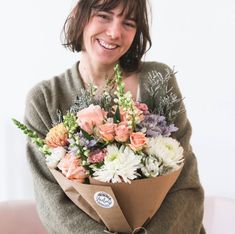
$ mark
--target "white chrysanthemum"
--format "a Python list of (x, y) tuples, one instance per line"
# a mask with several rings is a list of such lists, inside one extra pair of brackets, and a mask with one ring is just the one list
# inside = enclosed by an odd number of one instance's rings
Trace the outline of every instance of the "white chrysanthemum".
[(130, 179), (131, 180), (135, 179), (138, 175), (137, 171), (141, 166), (140, 161), (141, 163), (141, 156), (137, 155), (128, 147), (122, 146), (119, 148), (114, 144), (112, 145), (108, 145), (107, 148), (107, 152), (104, 161), (104, 165), (100, 168), (95, 169), (95, 173), (93, 174), (94, 178), (100, 181), (116, 183), (121, 182), (131, 183)]
[(62, 147), (56, 147), (51, 150), (52, 154), (46, 157), (46, 163), (49, 168), (53, 169), (57, 167), (57, 165), (62, 158), (66, 154), (66, 150)]
[(162, 162), (158, 159), (155, 157), (151, 155), (150, 155), (146, 157), (145, 157), (142, 162), (143, 166), (141, 169), (142, 173), (147, 177), (156, 177), (162, 174)]
[(158, 158), (162, 161), (164, 167), (173, 169), (174, 170), (178, 169), (180, 165), (183, 161), (183, 149), (178, 141), (170, 137), (169, 137), (157, 136), (159, 137), (152, 138), (148, 138), (146, 152), (150, 155), (152, 155)]

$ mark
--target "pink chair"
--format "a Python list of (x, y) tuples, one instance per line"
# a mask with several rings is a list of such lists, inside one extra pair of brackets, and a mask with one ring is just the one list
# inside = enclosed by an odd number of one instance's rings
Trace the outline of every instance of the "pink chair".
[(33, 201), (6, 201), (4, 202), (0, 202), (0, 233), (3, 234), (49, 234), (43, 226), (38, 216), (36, 209), (35, 202)]
[(205, 228), (207, 234), (235, 234), (235, 199), (224, 198), (220, 197), (206, 197), (205, 199), (205, 203), (204, 220), (203, 218)]

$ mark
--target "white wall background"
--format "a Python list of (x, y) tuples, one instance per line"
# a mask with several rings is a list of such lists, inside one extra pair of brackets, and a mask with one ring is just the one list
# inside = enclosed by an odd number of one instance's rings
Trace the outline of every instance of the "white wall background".
[[(192, 145), (197, 156), (200, 176), (207, 195), (216, 195), (235, 198), (235, 188), (234, 184), (235, 174), (234, 134), (235, 130), (234, 120), (235, 116), (234, 102), (235, 98), (234, 66), (235, 56), (235, 2), (231, 0), (201, 0), (195, 1), (181, 0), (175, 1), (171, 0), (152, 0), (153, 14), (152, 35), (153, 45), (151, 50), (146, 57), (146, 60), (156, 60), (166, 63), (178, 71), (177, 78), (185, 99), (188, 114), (193, 127)], [(12, 116), (23, 121), (25, 96), (29, 89), (35, 84), (43, 79), (48, 79), (54, 75), (59, 74), (69, 67), (79, 59), (79, 55), (70, 53), (61, 46), (59, 36), (65, 19), (75, 1), (61, 0), (43, 0), (39, 1), (25, 0), (18, 1), (16, 0), (6, 1), (0, 0), (0, 66), (1, 70), (0, 77), (0, 150), (0, 200), (33, 198), (32, 180), (25, 157), (24, 150), (25, 139), (19, 131), (13, 125), (11, 121)]]

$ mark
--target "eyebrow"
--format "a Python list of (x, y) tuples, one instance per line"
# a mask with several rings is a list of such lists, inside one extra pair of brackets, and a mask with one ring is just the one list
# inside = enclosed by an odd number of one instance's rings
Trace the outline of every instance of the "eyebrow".
[[(114, 12), (111, 10), (102, 10), (100, 11), (106, 12), (112, 15), (114, 15)], [(137, 20), (133, 17), (126, 17), (127, 20), (135, 21)], [(120, 13), (116, 16), (120, 16), (119, 17), (123, 15), (123, 12)]]

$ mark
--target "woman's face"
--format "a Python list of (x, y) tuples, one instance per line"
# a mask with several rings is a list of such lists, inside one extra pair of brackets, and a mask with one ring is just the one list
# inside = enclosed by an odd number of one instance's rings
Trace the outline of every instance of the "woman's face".
[(88, 57), (92, 63), (94, 62), (103, 65), (112, 65), (116, 63), (122, 55), (126, 53), (130, 47), (132, 43), (136, 33), (136, 25), (135, 20), (130, 17), (125, 16), (124, 14), (120, 14), (123, 9), (121, 5), (116, 8), (110, 11), (93, 11), (89, 21), (86, 25), (83, 32), (83, 46), (82, 50)]

